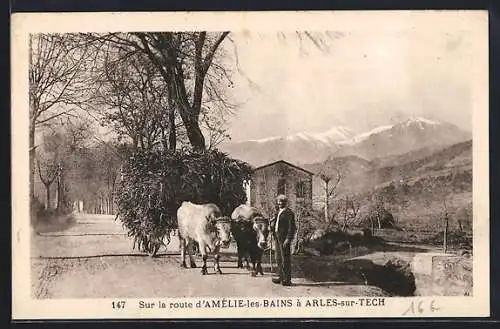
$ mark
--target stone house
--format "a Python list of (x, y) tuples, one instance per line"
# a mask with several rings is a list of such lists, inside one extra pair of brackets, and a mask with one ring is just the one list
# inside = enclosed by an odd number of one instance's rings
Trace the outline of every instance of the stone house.
[(251, 182), (247, 183), (247, 203), (260, 209), (268, 216), (272, 215), (276, 210), (276, 197), (280, 194), (286, 195), (289, 201), (289, 206), (297, 215), (305, 209), (311, 209), (312, 205), (312, 178), (314, 173), (283, 160), (280, 160), (275, 162), (264, 165), (254, 169)]

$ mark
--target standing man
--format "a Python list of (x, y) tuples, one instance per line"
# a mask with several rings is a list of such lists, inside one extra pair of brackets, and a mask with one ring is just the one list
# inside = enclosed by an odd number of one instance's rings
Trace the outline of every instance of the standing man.
[(287, 205), (288, 201), (285, 195), (279, 195), (277, 199), (279, 210), (277, 215), (271, 222), (271, 229), (274, 235), (276, 243), (275, 253), (278, 267), (279, 278), (272, 278), (272, 283), (281, 284), (284, 286), (291, 286), (291, 244), (295, 234), (296, 230), (295, 216), (292, 210)]

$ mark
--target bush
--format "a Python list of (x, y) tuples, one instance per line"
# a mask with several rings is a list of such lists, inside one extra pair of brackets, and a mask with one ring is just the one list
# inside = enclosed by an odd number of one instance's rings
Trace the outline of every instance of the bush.
[[(465, 232), (455, 231), (449, 231), (447, 237), (447, 245), (450, 247), (456, 247), (464, 249), (472, 249), (472, 238), (468, 236)], [(437, 233), (433, 236), (429, 238), (422, 240), (422, 243), (425, 243), (433, 245), (442, 245), (444, 241), (444, 232), (442, 231)]]
[(387, 228), (396, 228), (395, 220), (393, 214), (382, 206), (378, 205), (377, 206), (373, 206), (369, 209), (369, 213), (361, 220), (360, 224), (364, 225), (367, 228), (380, 228), (378, 229)]
[(384, 245), (384, 242), (382, 238), (371, 236), (365, 236), (359, 233), (351, 234), (341, 231), (332, 231), (330, 232), (326, 232), (322, 235), (318, 235), (314, 240), (311, 240), (306, 243), (306, 247), (314, 249), (322, 255), (326, 255), (339, 254), (351, 248), (364, 247), (375, 247)]
[(122, 179), (116, 191), (117, 213), (129, 235), (134, 238), (134, 247), (154, 255), (162, 244), (165, 238), (169, 239), (171, 231), (177, 228), (176, 211), (183, 201), (190, 201), (196, 203), (215, 203), (221, 210), (223, 214), (229, 215), (236, 206), (246, 201), (246, 195), (243, 186), (243, 180), (250, 178), (252, 168), (243, 162), (231, 158), (217, 150), (184, 152), (176, 151), (143, 151), (132, 154), (122, 168)]
[(30, 207), (30, 211), (31, 223), (34, 225), (38, 223), (43, 223), (48, 222), (59, 216), (68, 215), (71, 211), (64, 207), (59, 209), (53, 208), (45, 209), (45, 205), (36, 197), (31, 199)]
[(45, 207), (39, 199), (35, 197), (31, 197), (30, 208), (30, 216), (31, 224), (34, 225), (39, 221), (39, 219), (43, 217), (43, 214), (45, 210)]

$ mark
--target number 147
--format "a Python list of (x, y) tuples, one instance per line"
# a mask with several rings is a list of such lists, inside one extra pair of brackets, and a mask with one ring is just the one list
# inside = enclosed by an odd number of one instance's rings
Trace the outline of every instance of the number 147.
[(123, 309), (125, 306), (125, 301), (113, 301), (112, 304), (113, 309)]

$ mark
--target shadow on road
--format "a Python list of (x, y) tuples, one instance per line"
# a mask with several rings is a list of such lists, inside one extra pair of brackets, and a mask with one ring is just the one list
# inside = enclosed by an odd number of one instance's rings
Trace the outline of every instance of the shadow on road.
[(121, 233), (49, 233), (51, 234), (44, 233), (40, 233), (37, 235), (44, 237), (71, 237), (80, 236), (78, 237), (85, 236), (127, 236), (127, 234)]
[(73, 256), (43, 256), (35, 257), (33, 258), (42, 259), (90, 259), (94, 258), (123, 257), (149, 257), (148, 255), (144, 254), (139, 254), (125, 253), (123, 254), (101, 254), (95, 255)]
[(348, 282), (330, 282), (326, 281), (328, 282), (311, 282), (297, 283), (293, 283), (292, 281), (292, 286), (314, 287), (323, 286), (328, 286), (326, 287), (333, 286), (340, 286), (351, 285), (354, 283)]
[[(224, 272), (223, 270), (222, 274), (214, 272), (209, 270), (210, 271), (206, 274), (204, 274), (209, 276), (214, 275), (219, 276), (232, 275), (230, 276), (237, 275), (241, 275), (250, 276), (250, 274), (249, 273), (241, 272)], [(222, 269), (224, 268), (222, 267), (221, 267)], [(200, 274), (201, 276), (201, 273)]]

